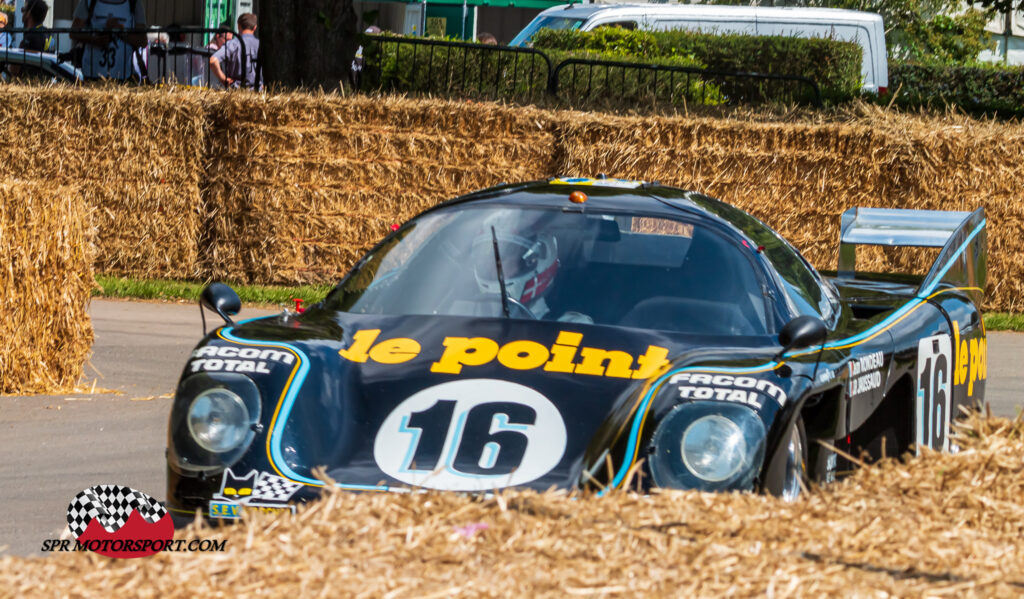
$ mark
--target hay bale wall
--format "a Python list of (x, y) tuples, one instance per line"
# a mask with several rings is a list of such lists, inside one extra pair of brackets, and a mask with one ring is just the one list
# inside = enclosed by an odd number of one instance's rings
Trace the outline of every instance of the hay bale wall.
[(90, 243), (89, 216), (85, 201), (73, 188), (27, 183), (0, 183), (0, 266), (0, 379), (0, 393), (26, 393), (50, 391), (69, 387), (78, 382), (93, 339), (93, 332), (86, 308), (93, 283), (92, 272), (93, 253)]
[[(965, 118), (902, 115), (867, 106), (839, 115), (742, 118), (624, 117), (454, 101), (291, 94), (271, 96), (157, 90), (5, 88), (0, 91), (0, 129), (19, 143), (0, 146), (0, 177), (77, 187), (96, 210), (98, 271), (135, 277), (221, 279), (246, 283), (285, 284), (335, 282), (364, 251), (387, 234), (389, 226), (445, 199), (500, 182), (597, 173), (659, 181), (710, 193), (757, 215), (801, 249), (818, 268), (835, 269), (840, 213), (852, 206), (966, 210), (985, 205), (989, 219), (989, 310), (1024, 312), (1024, 209), (1017, 200), (1024, 185), (1024, 126)], [(868, 251), (859, 268), (921, 272), (935, 254)]]
[(80, 189), (95, 210), (97, 269), (103, 272), (132, 277), (201, 277), (197, 260), (201, 207), (199, 184), (203, 176), (206, 117), (200, 95), (184, 93), (143, 92), (122, 88), (79, 90), (57, 87), (51, 88), (4, 86), (0, 98), (0, 129), (8, 143), (0, 144), (0, 181), (21, 181)]
[(209, 185), (207, 195), (210, 218), (209, 271), (213, 277), (259, 283), (298, 283), (336, 281), (368, 249), (388, 233), (390, 226), (455, 195), (502, 182), (539, 178), (555, 170), (551, 115), (534, 109), (459, 102), (299, 95), (256, 97), (235, 94), (218, 103), (210, 153)]
[[(208, 272), (212, 277), (256, 283), (335, 282), (357, 258), (388, 232), (388, 226), (442, 200), (496, 183), (564, 175), (584, 176), (599, 173), (663, 182), (706, 192), (754, 213), (799, 247), (819, 269), (836, 268), (840, 213), (853, 206), (964, 210), (985, 206), (989, 217), (989, 282), (987, 310), (1024, 311), (1024, 264), (1015, 259), (1024, 251), (1024, 210), (1017, 203), (1018, 190), (1024, 189), (1024, 126), (952, 117), (943, 118), (900, 115), (869, 107), (838, 122), (812, 122), (805, 117), (776, 122), (689, 117), (620, 117), (448, 101), (295, 95), (264, 98), (234, 95), (221, 100), (211, 135), (211, 181), (206, 198), (216, 217), (211, 220)], [(937, 251), (870, 251), (862, 251), (859, 269), (924, 273)]]

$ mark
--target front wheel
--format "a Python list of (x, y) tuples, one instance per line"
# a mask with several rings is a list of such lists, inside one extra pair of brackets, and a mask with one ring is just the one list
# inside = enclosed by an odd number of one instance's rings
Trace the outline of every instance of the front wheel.
[(781, 492), (781, 497), (787, 501), (795, 501), (807, 487), (807, 458), (806, 435), (802, 419), (799, 415), (791, 429), (785, 450), (785, 460)]

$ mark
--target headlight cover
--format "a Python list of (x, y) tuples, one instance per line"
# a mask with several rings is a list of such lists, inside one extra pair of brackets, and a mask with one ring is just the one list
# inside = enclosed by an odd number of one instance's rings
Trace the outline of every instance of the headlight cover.
[(224, 453), (235, 449), (243, 443), (248, 435), (252, 435), (248, 411), (242, 399), (237, 394), (226, 388), (213, 388), (202, 392), (191, 402), (187, 420), (189, 431), (199, 446), (213, 453)]
[(716, 402), (694, 402), (677, 406), (663, 418), (653, 436), (654, 451), (650, 458), (650, 468), (654, 482), (660, 487), (707, 490), (750, 489), (763, 461), (765, 449), (765, 429), (759, 417), (750, 409), (742, 405)]
[(261, 396), (255, 383), (244, 375), (232, 373), (199, 373), (184, 379), (179, 386), (170, 420), (168, 451), (168, 461), (172, 468), (184, 473), (214, 473), (237, 462), (253, 443), (261, 416)]

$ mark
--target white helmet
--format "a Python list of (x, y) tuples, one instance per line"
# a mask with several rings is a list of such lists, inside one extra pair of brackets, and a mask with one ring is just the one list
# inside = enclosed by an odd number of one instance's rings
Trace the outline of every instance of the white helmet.
[[(496, 235), (506, 290), (509, 297), (533, 309), (549, 288), (558, 270), (557, 243), (553, 234), (534, 234), (527, 236), (498, 231)], [(500, 294), (501, 290), (497, 275), (493, 243), (495, 234), (489, 229), (473, 241), (474, 274), (479, 288), (486, 293)], [(538, 317), (543, 315), (534, 310)]]

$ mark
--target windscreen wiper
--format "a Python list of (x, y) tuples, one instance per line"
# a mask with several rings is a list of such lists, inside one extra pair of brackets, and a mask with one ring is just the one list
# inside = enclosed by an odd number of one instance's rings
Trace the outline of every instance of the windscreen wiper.
[(501, 259), (499, 251), (498, 243), (494, 226), (491, 226), (493, 248), (498, 281), (500, 289), (503, 311), (505, 318), (510, 318), (510, 311), (506, 287), (504, 279)]

